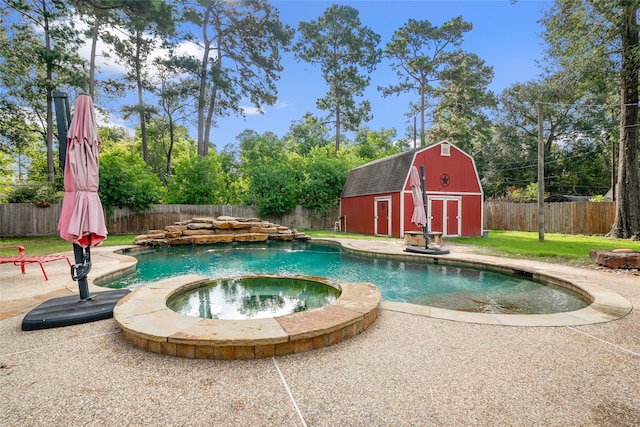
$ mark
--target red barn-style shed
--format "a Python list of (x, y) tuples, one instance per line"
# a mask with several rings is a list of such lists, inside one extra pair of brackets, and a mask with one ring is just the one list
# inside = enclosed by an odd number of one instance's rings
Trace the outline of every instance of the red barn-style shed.
[(424, 147), (418, 148), (371, 162), (351, 170), (347, 178), (340, 200), (340, 222), (341, 230), (356, 233), (403, 238), (406, 231), (422, 231), (419, 227), (411, 222), (413, 207), (410, 179), (411, 166), (416, 166), (420, 172), (420, 165), (424, 166), (426, 194), (426, 210), (429, 232), (442, 232), (444, 236), (481, 236), (483, 229), (483, 192), (473, 157), (446, 140)]

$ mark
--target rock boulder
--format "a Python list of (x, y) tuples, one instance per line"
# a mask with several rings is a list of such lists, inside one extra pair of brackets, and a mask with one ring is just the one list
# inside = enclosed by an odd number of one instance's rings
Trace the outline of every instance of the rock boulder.
[(144, 234), (136, 237), (133, 244), (147, 246), (164, 246), (242, 242), (263, 242), (269, 240), (289, 241), (296, 240), (309, 240), (308, 236), (286, 227), (256, 218), (239, 218), (227, 216), (220, 216), (216, 218), (198, 217), (178, 222), (167, 226), (162, 230), (151, 230)]
[(616, 269), (620, 268), (623, 269), (640, 269), (640, 252), (636, 251), (622, 250), (604, 251), (606, 250), (590, 250), (590, 259), (597, 264), (606, 267)]

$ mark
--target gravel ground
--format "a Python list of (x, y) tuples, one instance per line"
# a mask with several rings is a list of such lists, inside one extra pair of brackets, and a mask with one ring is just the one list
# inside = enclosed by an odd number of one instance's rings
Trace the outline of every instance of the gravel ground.
[[(0, 265), (0, 396), (0, 426), (169, 426), (305, 426), (640, 426), (640, 316), (636, 310), (614, 322), (574, 327), (515, 327), (460, 323), (384, 310), (376, 322), (362, 334), (337, 345), (302, 354), (251, 361), (192, 360), (159, 355), (136, 348), (126, 341), (112, 319), (62, 328), (27, 332), (20, 331), (22, 317), (39, 301), (73, 291), (78, 287), (69, 278), (66, 263), (52, 263), (45, 265), (51, 280), (45, 283), (37, 265), (22, 276), (17, 267)], [(598, 283), (626, 297), (636, 308), (640, 302), (640, 278), (631, 274), (549, 265), (556, 270)], [(112, 271), (128, 262), (104, 249), (95, 252), (92, 277)], [(486, 257), (457, 250), (460, 257)]]

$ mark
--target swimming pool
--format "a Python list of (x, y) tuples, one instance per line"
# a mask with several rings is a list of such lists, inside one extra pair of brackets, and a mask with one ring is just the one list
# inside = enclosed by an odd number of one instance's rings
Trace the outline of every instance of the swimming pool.
[(316, 242), (266, 242), (246, 245), (184, 246), (155, 249), (129, 253), (138, 259), (137, 272), (101, 285), (106, 287), (135, 289), (161, 279), (187, 274), (196, 274), (214, 279), (251, 274), (269, 274), (317, 276), (348, 282), (371, 282), (379, 288), (384, 300), (410, 303), (463, 311), (493, 313), (536, 313), (541, 314), (574, 311), (588, 306), (590, 302), (586, 297), (563, 287), (535, 282), (528, 277), (497, 273), (481, 269), (444, 265), (427, 264), (419, 262), (366, 257), (350, 254), (338, 247)]

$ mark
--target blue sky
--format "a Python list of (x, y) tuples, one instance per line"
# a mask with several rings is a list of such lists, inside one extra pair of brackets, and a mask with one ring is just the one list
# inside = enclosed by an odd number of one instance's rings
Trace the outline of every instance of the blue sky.
[[(286, 0), (272, 2), (280, 11), (282, 21), (296, 29), (299, 22), (315, 20), (331, 5), (335, 3), (349, 5), (359, 10), (361, 22), (381, 35), (381, 48), (390, 40), (394, 31), (404, 25), (410, 18), (429, 21), (434, 25), (439, 25), (459, 15), (473, 24), (473, 31), (466, 33), (462, 48), (476, 54), (494, 68), (495, 78), (489, 89), (498, 94), (504, 89), (518, 82), (525, 82), (536, 78), (541, 71), (534, 62), (542, 58), (543, 45), (540, 35), (542, 29), (537, 22), (551, 5), (548, 1), (519, 1), (514, 4), (501, 0), (434, 1), (430, 0), (408, 1), (363, 0), (359, 1), (301, 1)], [(260, 133), (271, 131), (281, 137), (287, 132), (292, 122), (300, 118), (307, 112), (323, 117), (326, 113), (316, 109), (315, 101), (326, 93), (327, 87), (321, 76), (320, 69), (309, 64), (296, 62), (292, 53), (286, 53), (283, 58), (284, 70), (278, 83), (279, 99), (275, 106), (265, 108), (264, 114), (218, 119), (218, 128), (212, 129), (211, 140), (220, 149), (227, 143), (234, 141), (236, 136), (245, 129), (252, 129)], [(365, 95), (372, 105), (373, 121), (364, 124), (372, 130), (396, 128), (399, 138), (403, 138), (408, 124), (405, 116), (410, 98), (406, 96), (383, 98), (377, 87), (391, 84), (396, 81), (396, 75), (386, 62), (382, 62), (371, 75), (371, 84)]]
[[(282, 22), (297, 30), (299, 22), (317, 20), (331, 4), (348, 5), (358, 9), (361, 22), (382, 36), (380, 48), (384, 48), (396, 30), (406, 24), (409, 19), (426, 20), (437, 26), (457, 16), (473, 24), (473, 30), (465, 34), (463, 49), (476, 54), (494, 69), (495, 77), (489, 89), (498, 94), (515, 83), (536, 79), (540, 71), (535, 62), (543, 57), (542, 27), (537, 23), (551, 4), (551, 0), (520, 0), (513, 4), (506, 0), (416, 0), (412, 1), (368, 0), (346, 1), (296, 0), (272, 0), (272, 4), (279, 10)], [(220, 151), (227, 143), (234, 143), (237, 135), (246, 129), (252, 129), (261, 134), (270, 130), (281, 138), (287, 133), (293, 121), (298, 120), (308, 112), (320, 117), (326, 116), (326, 112), (316, 109), (316, 100), (324, 96), (328, 89), (319, 69), (310, 64), (297, 62), (292, 52), (283, 52), (282, 63), (284, 70), (278, 83), (278, 102), (273, 106), (266, 106), (262, 115), (257, 114), (247, 100), (241, 103), (247, 113), (245, 117), (234, 116), (217, 119), (217, 126), (211, 130), (210, 139)], [(384, 59), (371, 74), (371, 83), (365, 94), (372, 107), (373, 120), (362, 125), (374, 130), (396, 128), (398, 139), (405, 139), (405, 130), (414, 121), (405, 116), (409, 103), (415, 96), (405, 95), (383, 98), (377, 87), (397, 83), (397, 76)], [(97, 99), (96, 104), (111, 110), (109, 122), (115, 125), (124, 125), (132, 130), (138, 124), (135, 117), (124, 121), (119, 110), (123, 105), (137, 103), (135, 94), (131, 93), (127, 98), (108, 105), (100, 105), (101, 99)], [(121, 66), (98, 56), (100, 72), (113, 76), (123, 72)], [(89, 49), (88, 44), (79, 52), (88, 59)], [(195, 124), (188, 129), (194, 140), (197, 135)], [(199, 57), (200, 53), (185, 45), (185, 49)], [(154, 103), (148, 94), (144, 101)], [(347, 134), (348, 139), (354, 134)]]

